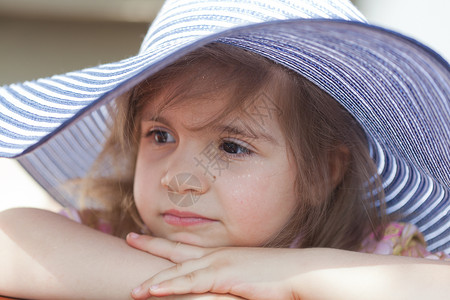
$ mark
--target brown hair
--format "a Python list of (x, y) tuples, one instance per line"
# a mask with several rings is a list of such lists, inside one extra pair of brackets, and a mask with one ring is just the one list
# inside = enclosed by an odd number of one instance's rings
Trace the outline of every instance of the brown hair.
[[(102, 217), (110, 220), (114, 227), (114, 234), (122, 237), (132, 230), (139, 230), (144, 227), (133, 201), (133, 187), (135, 164), (140, 134), (139, 124), (143, 107), (153, 98), (164, 90), (167, 99), (161, 110), (170, 105), (182, 105), (184, 99), (201, 98), (209, 93), (231, 92), (233, 96), (226, 108), (217, 116), (207, 122), (206, 126), (244, 107), (264, 90), (271, 89), (278, 98), (276, 104), (280, 111), (278, 121), (285, 135), (290, 152), (294, 158), (297, 175), (294, 182), (299, 201), (296, 210), (282, 231), (272, 238), (265, 246), (278, 247), (328, 247), (357, 250), (363, 238), (371, 232), (378, 233), (383, 227), (385, 218), (382, 192), (373, 193), (381, 187), (373, 161), (369, 156), (365, 134), (354, 118), (329, 95), (301, 76), (259, 55), (229, 45), (217, 43), (205, 46), (191, 53), (147, 79), (117, 101), (114, 113), (115, 122), (110, 135), (90, 174), (84, 181), (84, 194), (97, 201), (101, 200), (105, 208)], [(105, 165), (109, 166), (108, 176), (100, 175), (105, 173)]]

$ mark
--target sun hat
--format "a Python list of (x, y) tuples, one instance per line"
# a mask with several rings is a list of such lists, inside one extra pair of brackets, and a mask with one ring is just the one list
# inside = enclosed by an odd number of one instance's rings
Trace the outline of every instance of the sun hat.
[(22, 165), (49, 193), (52, 197), (64, 205), (77, 207), (77, 200), (65, 190), (64, 183), (68, 180), (84, 176), (102, 148), (112, 122), (109, 113), (114, 99), (144, 79), (200, 46), (213, 42), (227, 43), (257, 53), (299, 73), (330, 94), (356, 118), (368, 136), (370, 152), (383, 179), (388, 213), (401, 213), (403, 220), (416, 224), (423, 233), (428, 245), (428, 250), (450, 252), (450, 67), (444, 59), (427, 47), (412, 39), (388, 30), (370, 25), (348, 0), (169, 0), (163, 6), (144, 39), (140, 51), (136, 56), (117, 62), (24, 83), (0, 87), (0, 156), (17, 158)]

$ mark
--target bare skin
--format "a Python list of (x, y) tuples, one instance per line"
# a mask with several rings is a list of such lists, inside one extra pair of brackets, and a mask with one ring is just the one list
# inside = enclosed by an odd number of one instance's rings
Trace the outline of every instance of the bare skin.
[[(31, 299), (131, 299), (131, 289), (141, 285), (141, 292), (133, 295), (134, 299), (144, 299), (152, 295), (167, 296), (163, 299), (288, 299), (292, 298), (311, 299), (360, 299), (362, 294), (367, 299), (445, 299), (450, 293), (448, 282), (450, 275), (450, 262), (367, 254), (331, 249), (277, 249), (236, 247), (206, 248), (171, 242), (164, 239), (141, 236), (136, 239), (127, 237), (129, 245), (149, 253), (131, 248), (122, 240), (93, 230), (50, 212), (34, 209), (21, 208), (0, 212), (0, 294)], [(150, 290), (156, 284), (158, 288)]]
[(161, 272), (141, 285), (133, 295), (135, 299), (145, 299), (150, 296), (182, 295), (188, 293), (227, 293), (249, 299), (350, 299), (448, 299), (450, 288), (448, 281), (450, 277), (450, 262), (404, 257), (378, 255), (323, 248), (307, 249), (283, 249), (232, 247), (206, 248), (176, 243), (163, 239), (144, 236), (132, 239), (130, 235), (127, 239), (129, 244), (139, 249), (145, 250), (154, 255), (169, 259), (178, 265)]
[[(146, 279), (174, 265), (170, 261), (129, 247), (124, 240), (107, 235), (71, 221), (54, 213), (36, 209), (20, 208), (7, 210), (0, 213), (0, 295), (32, 299), (131, 299), (131, 290)], [(200, 299), (236, 299), (236, 297), (205, 294)], [(187, 299), (199, 299), (197, 295), (184, 298)]]

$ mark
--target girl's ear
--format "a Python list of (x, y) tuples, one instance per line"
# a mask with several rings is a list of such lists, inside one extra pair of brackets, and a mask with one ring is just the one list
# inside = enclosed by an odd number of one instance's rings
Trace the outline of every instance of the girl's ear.
[(342, 144), (335, 147), (333, 151), (329, 153), (329, 172), (330, 176), (329, 178), (331, 185), (333, 191), (341, 182), (350, 162), (351, 155), (348, 147)]

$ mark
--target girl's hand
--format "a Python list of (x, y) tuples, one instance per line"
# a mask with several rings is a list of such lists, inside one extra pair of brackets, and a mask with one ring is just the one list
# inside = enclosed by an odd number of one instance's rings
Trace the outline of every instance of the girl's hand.
[(368, 254), (342, 250), (322, 248), (305, 249), (241, 248), (237, 247), (221, 248), (205, 248), (172, 242), (164, 239), (142, 236), (132, 239), (130, 235), (127, 239), (129, 244), (138, 249), (143, 250), (176, 263), (175, 267), (170, 267), (155, 275), (140, 286), (140, 291), (132, 295), (136, 299), (144, 299), (151, 296), (181, 295), (210, 293), (236, 296), (248, 299), (336, 299), (358, 300), (362, 299), (448, 299), (450, 288), (448, 281), (450, 274), (450, 262), (438, 261), (428, 259)]
[[(200, 294), (178, 295), (174, 295), (163, 297), (159, 297), (156, 299), (167, 300), (241, 300), (245, 298), (243, 298), (230, 295), (224, 295), (208, 293), (204, 293), (206, 294)], [(148, 299), (146, 298), (134, 298), (137, 299)], [(155, 299), (153, 298), (148, 298), (151, 299)]]
[(136, 248), (172, 261), (178, 265), (158, 273), (133, 291), (132, 295), (134, 299), (145, 299), (151, 296), (158, 296), (212, 293), (237, 296), (247, 299), (289, 299), (297, 297), (291, 287), (290, 279), (299, 273), (299, 264), (296, 260), (296, 252), (291, 249), (245, 248), (236, 247), (224, 248), (203, 248), (169, 241), (164, 239), (145, 236), (138, 236), (133, 238), (131, 233), (127, 238), (128, 244)]

